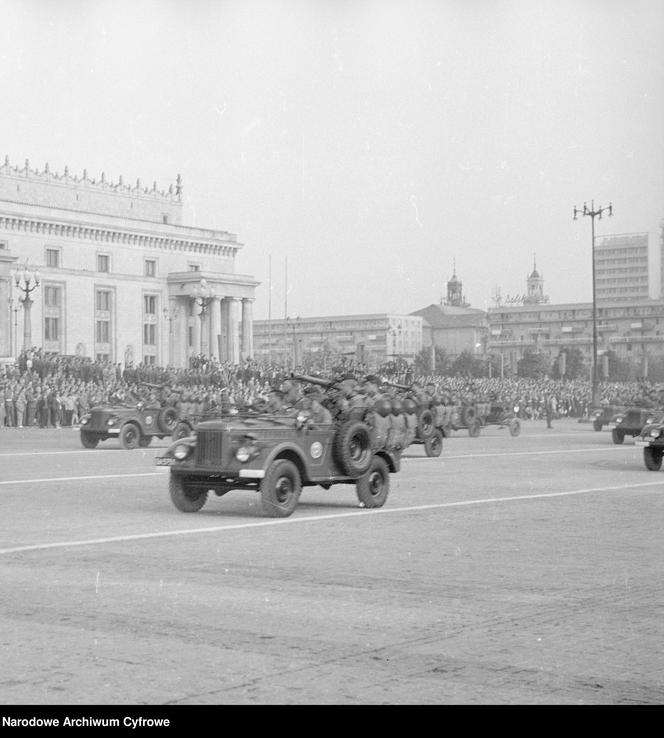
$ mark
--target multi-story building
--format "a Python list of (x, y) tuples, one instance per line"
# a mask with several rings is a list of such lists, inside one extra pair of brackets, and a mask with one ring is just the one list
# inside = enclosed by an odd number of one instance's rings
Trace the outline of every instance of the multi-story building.
[(649, 254), (648, 233), (632, 233), (634, 234), (611, 235), (595, 241), (595, 287), (596, 303), (630, 303), (649, 299), (649, 271), (648, 264)]
[(388, 361), (401, 359), (411, 364), (422, 347), (422, 318), (418, 316), (390, 314), (364, 314), (353, 315), (263, 320), (254, 321), (254, 353), (256, 359), (284, 365), (325, 368), (345, 357), (361, 362), (370, 367), (376, 367)]
[[(0, 357), (16, 356), (22, 347), (40, 347), (47, 351), (82, 355), (120, 363), (141, 362), (186, 366), (191, 355), (201, 353), (236, 362), (252, 353), (252, 304), (257, 283), (251, 276), (235, 273), (235, 257), (242, 245), (232, 233), (182, 224), (182, 184), (180, 179), (166, 191), (141, 186), (107, 181), (103, 173), (98, 181), (90, 179), (84, 170), (82, 177), (52, 173), (47, 164), (44, 171), (10, 166), (8, 158), (0, 168)], [(26, 264), (30, 271), (38, 270), (39, 285), (28, 295), (23, 275)]]
[[(506, 373), (515, 373), (518, 361), (528, 351), (542, 352), (552, 360), (564, 349), (577, 347), (582, 351), (590, 364), (592, 360), (593, 332), (593, 312), (592, 303), (575, 303), (571, 304), (507, 305), (488, 309), (489, 331), (488, 352), (499, 354)], [(648, 353), (662, 353), (664, 349), (664, 305), (659, 300), (644, 300), (639, 302), (608, 302), (596, 307), (597, 349), (600, 356), (610, 349), (622, 358), (631, 358), (643, 365), (643, 375), (647, 375)]]

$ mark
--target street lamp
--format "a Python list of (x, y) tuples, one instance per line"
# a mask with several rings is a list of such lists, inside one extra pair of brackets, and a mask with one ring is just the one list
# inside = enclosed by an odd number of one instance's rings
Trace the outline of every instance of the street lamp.
[(592, 406), (596, 408), (599, 404), (599, 395), (597, 369), (597, 331), (596, 308), (595, 247), (595, 217), (602, 218), (603, 213), (607, 212), (609, 216), (612, 216), (612, 204), (606, 207), (599, 207), (595, 210), (594, 201), (591, 201), (590, 209), (585, 202), (581, 211), (574, 206), (573, 213), (573, 219), (576, 220), (578, 215), (591, 217), (591, 235), (592, 239), (591, 243), (592, 263), (592, 321), (593, 325), (592, 356)]
[(169, 305), (169, 307), (164, 307), (163, 312), (164, 318), (168, 320), (169, 324), (169, 364), (173, 365), (174, 353), (174, 345), (173, 322), (177, 317), (178, 313), (177, 307), (174, 305)]
[(292, 322), (288, 316), (286, 321), (286, 325), (292, 329), (292, 356), (291, 360), (292, 364), (292, 371), (294, 371), (297, 363), (297, 355), (296, 334), (296, 330), (299, 326), (300, 318), (298, 315)]
[(194, 288), (190, 296), (194, 301), (194, 303), (200, 307), (200, 311), (199, 315), (201, 324), (200, 327), (200, 353), (205, 356), (204, 345), (205, 347), (204, 334), (204, 322), (208, 307), (210, 303), (214, 298), (215, 294), (213, 288), (208, 285), (207, 281), (203, 278)]
[(31, 347), (32, 343), (31, 336), (31, 308), (33, 301), (30, 295), (40, 284), (40, 276), (38, 271), (29, 267), (27, 263), (19, 268), (14, 274), (15, 285), (20, 292), (19, 299), (22, 303), (24, 312), (24, 350), (28, 351)]

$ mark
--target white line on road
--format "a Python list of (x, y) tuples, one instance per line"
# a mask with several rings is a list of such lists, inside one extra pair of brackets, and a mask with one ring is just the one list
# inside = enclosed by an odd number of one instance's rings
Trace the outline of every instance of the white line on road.
[(150, 539), (238, 530), (281, 525), (292, 525), (341, 519), (353, 516), (363, 516), (367, 519), (373, 515), (419, 512), (447, 508), (551, 498), (659, 486), (663, 485), (661, 481), (581, 489), (568, 491), (517, 496), (501, 497), (393, 508), (386, 508), (320, 515), (272, 519), (239, 524), (175, 530), (93, 539), (28, 545), (10, 548), (0, 549), (0, 555), (32, 551), (98, 545)]
[[(574, 453), (601, 452), (615, 452), (615, 446), (608, 446), (606, 447), (592, 447), (576, 449), (550, 450), (524, 451), (510, 452), (474, 453), (455, 455), (447, 455), (443, 454), (439, 457), (413, 456), (403, 456), (401, 460), (432, 459), (436, 459), (444, 461), (450, 459), (476, 458), (479, 459), (492, 457), (515, 456), (546, 455)], [(638, 447), (632, 446), (621, 446), (618, 448), (633, 450)]]
[(0, 485), (36, 484), (69, 481), (83, 481), (109, 479), (132, 478), (136, 477), (157, 476), (163, 476), (163, 472), (151, 472), (147, 473), (141, 473), (102, 475), (74, 476), (70, 477), (53, 477), (37, 479), (28, 479), (4, 481), (0, 481)]

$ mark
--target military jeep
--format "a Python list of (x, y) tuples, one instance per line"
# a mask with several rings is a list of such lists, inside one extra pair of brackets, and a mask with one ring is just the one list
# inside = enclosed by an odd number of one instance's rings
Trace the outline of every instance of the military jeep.
[(82, 445), (86, 448), (93, 449), (97, 447), (100, 441), (104, 441), (110, 438), (118, 438), (124, 449), (132, 449), (149, 446), (154, 437), (161, 439), (171, 436), (178, 422), (178, 412), (173, 406), (162, 407), (145, 405), (142, 401), (132, 405), (113, 405), (93, 407), (90, 412), (83, 416), (80, 421), (80, 436)]
[(309, 414), (302, 411), (296, 414), (266, 414), (226, 417), (200, 422), (192, 435), (174, 441), (165, 453), (155, 458), (155, 465), (168, 468), (170, 474), (169, 489), (171, 500), (177, 509), (185, 513), (197, 512), (204, 506), (210, 491), (219, 496), (236, 489), (254, 490), (260, 494), (264, 513), (270, 517), (287, 517), (295, 510), (303, 487), (319, 485), (326, 489), (335, 484), (355, 484), (357, 496), (362, 506), (369, 508), (381, 507), (386, 501), (389, 491), (389, 475), (400, 470), (401, 450), (398, 446), (387, 448), (385, 439), (377, 443), (375, 431), (364, 421), (356, 419), (330, 423), (315, 423)]
[(643, 448), (643, 453), (644, 463), (647, 469), (651, 471), (657, 471), (661, 468), (664, 455), (664, 423), (661, 418), (660, 420), (646, 424), (642, 429), (639, 435), (635, 439), (635, 445)]
[(634, 437), (638, 436), (641, 432), (645, 425), (655, 422), (662, 418), (664, 412), (653, 408), (633, 407), (628, 407), (622, 412), (617, 413), (612, 416), (608, 425), (612, 432), (612, 440), (614, 444), (622, 444), (626, 435)]

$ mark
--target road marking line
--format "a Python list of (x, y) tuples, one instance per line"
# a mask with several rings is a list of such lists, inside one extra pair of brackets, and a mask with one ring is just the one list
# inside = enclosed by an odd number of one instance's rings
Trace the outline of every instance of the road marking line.
[[(483, 458), (509, 456), (523, 456), (571, 453), (602, 452), (615, 452), (615, 447), (609, 446), (605, 447), (592, 447), (576, 449), (552, 450), (521, 451), (515, 452), (474, 453), (454, 455), (447, 455), (443, 452), (440, 457), (415, 456), (407, 455), (402, 456), (402, 460), (431, 459), (445, 460), (450, 459), (477, 458)], [(618, 446), (624, 450), (633, 450), (639, 447), (631, 446)]]
[(150, 472), (148, 473), (116, 474), (110, 475), (93, 475), (85, 476), (65, 477), (15, 480), (9, 481), (0, 481), (0, 485), (7, 485), (30, 484), (55, 482), (70, 481), (83, 481), (107, 479), (115, 479), (154, 476), (163, 476), (162, 472)]
[(372, 515), (418, 512), (439, 509), (508, 502), (571, 496), (601, 492), (661, 486), (663, 481), (655, 481), (634, 484), (610, 486), (549, 493), (470, 500), (395, 508), (382, 508), (370, 510), (355, 510), (351, 512), (273, 519), (231, 525), (215, 526), (148, 533), (84, 540), (37, 544), (0, 549), (0, 555), (30, 551), (87, 546), (197, 534), (201, 534), (282, 525), (291, 525), (340, 519), (355, 516), (364, 516), (368, 519)]

